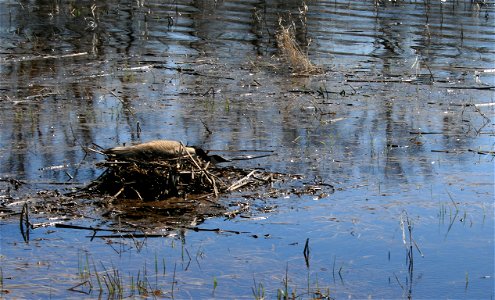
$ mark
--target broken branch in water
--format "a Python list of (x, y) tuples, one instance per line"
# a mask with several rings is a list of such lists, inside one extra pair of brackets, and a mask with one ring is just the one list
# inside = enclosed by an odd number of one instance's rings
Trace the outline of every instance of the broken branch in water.
[(266, 154), (264, 155), (252, 156), (250, 155), (235, 157), (228, 159), (231, 160), (248, 160), (260, 158), (267, 157), (275, 155), (276, 154)]
[(254, 170), (249, 173), (249, 174), (235, 182), (228, 188), (227, 187), (227, 191), (234, 191), (239, 188), (247, 184), (248, 184), (248, 179), (257, 171), (255, 170)]
[(486, 90), (495, 89), (495, 86), (444, 86), (444, 88), (453, 89), (463, 89), (481, 90)]
[(200, 120), (200, 121), (203, 125), (209, 136), (210, 134), (211, 136), (212, 132), (208, 127), (206, 123), (201, 119)]
[(454, 154), (464, 153), (468, 151), (464, 149), (459, 149), (447, 150), (449, 149), (443, 150), (438, 150), (432, 149), (431, 152), (440, 153), (456, 153)]
[[(107, 235), (96, 235), (88, 236), (86, 237), (97, 238), (147, 238), (160, 237), (164, 237), (172, 235), (171, 233), (159, 234), (152, 234), (142, 233), (134, 234), (129, 234)], [(205, 228), (193, 227), (184, 226), (178, 228), (186, 229), (198, 232), (200, 231), (211, 232), (223, 233), (244, 234), (249, 234), (250, 232), (230, 230), (228, 230), (217, 228), (209, 229), (211, 228)], [(252, 237), (257, 237), (256, 235)]]
[(15, 59), (5, 59), (5, 62), (11, 61), (15, 62), (26, 61), (38, 60), (53, 59), (59, 59), (73, 57), (88, 55), (90, 53), (86, 52), (79, 52), (77, 53), (72, 53), (60, 55), (44, 55), (24, 56), (21, 58)]
[(481, 150), (468, 149), (469, 152), (473, 152), (481, 155), (495, 155), (495, 151)]
[(310, 265), (309, 264), (309, 256), (310, 252), (309, 245), (309, 238), (307, 238), (305, 244), (303, 252), (305, 260), (306, 266), (309, 270)]
[(57, 228), (62, 228), (71, 229), (84, 230), (97, 231), (120, 232), (131, 233), (136, 231), (133, 230), (126, 230), (118, 229), (102, 228), (94, 227), (82, 226), (67, 224), (58, 223), (54, 225)]
[[(136, 230), (127, 230), (107, 228), (103, 228), (74, 225), (57, 223), (55, 226), (57, 228), (74, 229), (79, 230), (85, 230), (97, 232), (105, 232), (124, 233), (126, 234), (110, 235), (93, 235), (90, 237), (105, 238), (136, 238), (157, 237), (161, 237), (171, 235), (169, 234), (149, 234), (141, 232), (136, 232)], [(186, 229), (198, 232), (202, 231), (222, 233), (247, 234), (251, 232), (231, 230), (216, 228), (202, 228), (195, 226), (180, 226), (176, 228), (165, 228), (169, 231), (179, 229)]]
[(471, 152), (482, 155), (495, 155), (495, 151), (489, 150), (484, 150), (466, 149), (458, 149), (448, 150), (450, 149), (442, 150), (436, 150), (434, 149), (430, 151), (432, 152), (445, 153), (451, 153), (458, 154), (467, 152)]
[(417, 131), (410, 131), (409, 134), (421, 135), (436, 134), (445, 134), (442, 132), (437, 132), (431, 131), (433, 132)]
[(24, 203), (20, 216), (20, 222), (19, 222), (21, 234), (25, 242), (28, 243), (29, 241), (30, 225), (31, 225), (29, 221), (29, 214), (28, 207), (27, 203)]

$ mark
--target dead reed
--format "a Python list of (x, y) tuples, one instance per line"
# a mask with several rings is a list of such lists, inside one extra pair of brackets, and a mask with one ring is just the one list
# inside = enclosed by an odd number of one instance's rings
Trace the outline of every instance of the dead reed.
[(294, 74), (299, 75), (307, 75), (314, 74), (320, 72), (320, 69), (311, 62), (306, 52), (304, 52), (297, 42), (295, 34), (294, 24), (287, 26), (283, 26), (281, 18), (279, 21), (279, 28), (276, 35), (277, 46), (281, 53), (283, 58), (289, 63), (292, 69)]

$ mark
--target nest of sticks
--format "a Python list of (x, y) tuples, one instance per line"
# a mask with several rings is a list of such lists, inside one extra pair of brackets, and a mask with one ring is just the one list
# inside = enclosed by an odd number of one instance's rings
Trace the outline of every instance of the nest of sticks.
[(92, 194), (104, 195), (119, 199), (137, 199), (145, 201), (163, 200), (173, 197), (185, 197), (191, 194), (212, 194), (217, 197), (219, 194), (269, 184), (283, 177), (281, 173), (272, 173), (259, 170), (248, 170), (232, 167), (219, 167), (209, 162), (204, 161), (196, 156), (186, 155), (178, 158), (153, 160), (155, 161), (128, 160), (122, 161), (116, 160), (112, 161), (108, 160), (98, 165), (106, 168), (104, 172), (84, 190)]

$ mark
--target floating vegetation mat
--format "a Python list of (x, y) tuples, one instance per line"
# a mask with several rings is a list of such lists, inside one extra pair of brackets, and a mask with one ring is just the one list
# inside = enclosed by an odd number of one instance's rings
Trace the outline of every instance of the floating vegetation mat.
[(147, 161), (128, 160), (124, 161), (108, 160), (97, 165), (106, 169), (99, 177), (88, 185), (64, 194), (57, 191), (39, 191), (34, 195), (7, 200), (2, 203), (5, 208), (0, 217), (6, 217), (20, 214), (26, 228), (35, 228), (47, 226), (69, 226), (73, 228), (100, 228), (103, 223), (108, 230), (126, 228), (150, 234), (181, 228), (194, 228), (208, 218), (215, 217), (234, 218), (238, 216), (248, 218), (276, 210), (282, 200), (290, 195), (296, 196), (307, 195), (317, 198), (323, 198), (334, 192), (333, 186), (319, 181), (303, 182), (301, 175), (292, 175), (267, 171), (259, 169), (246, 169), (230, 166), (219, 166), (189, 155), (183, 157), (165, 160)]

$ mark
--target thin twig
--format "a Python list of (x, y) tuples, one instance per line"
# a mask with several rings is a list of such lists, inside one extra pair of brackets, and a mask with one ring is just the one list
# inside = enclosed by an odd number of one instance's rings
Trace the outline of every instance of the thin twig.
[(231, 192), (247, 184), (246, 180), (247, 181), (257, 170), (254, 170), (249, 173), (249, 174), (235, 182), (228, 188), (226, 190)]
[(309, 267), (309, 252), (310, 254), (309, 245), (309, 238), (307, 238), (305, 244), (303, 252), (305, 260), (306, 266), (309, 270), (310, 265)]
[(212, 132), (208, 127), (205, 122), (201, 119), (200, 120), (200, 121), (203, 125), (208, 134), (211, 135), (212, 133)]

